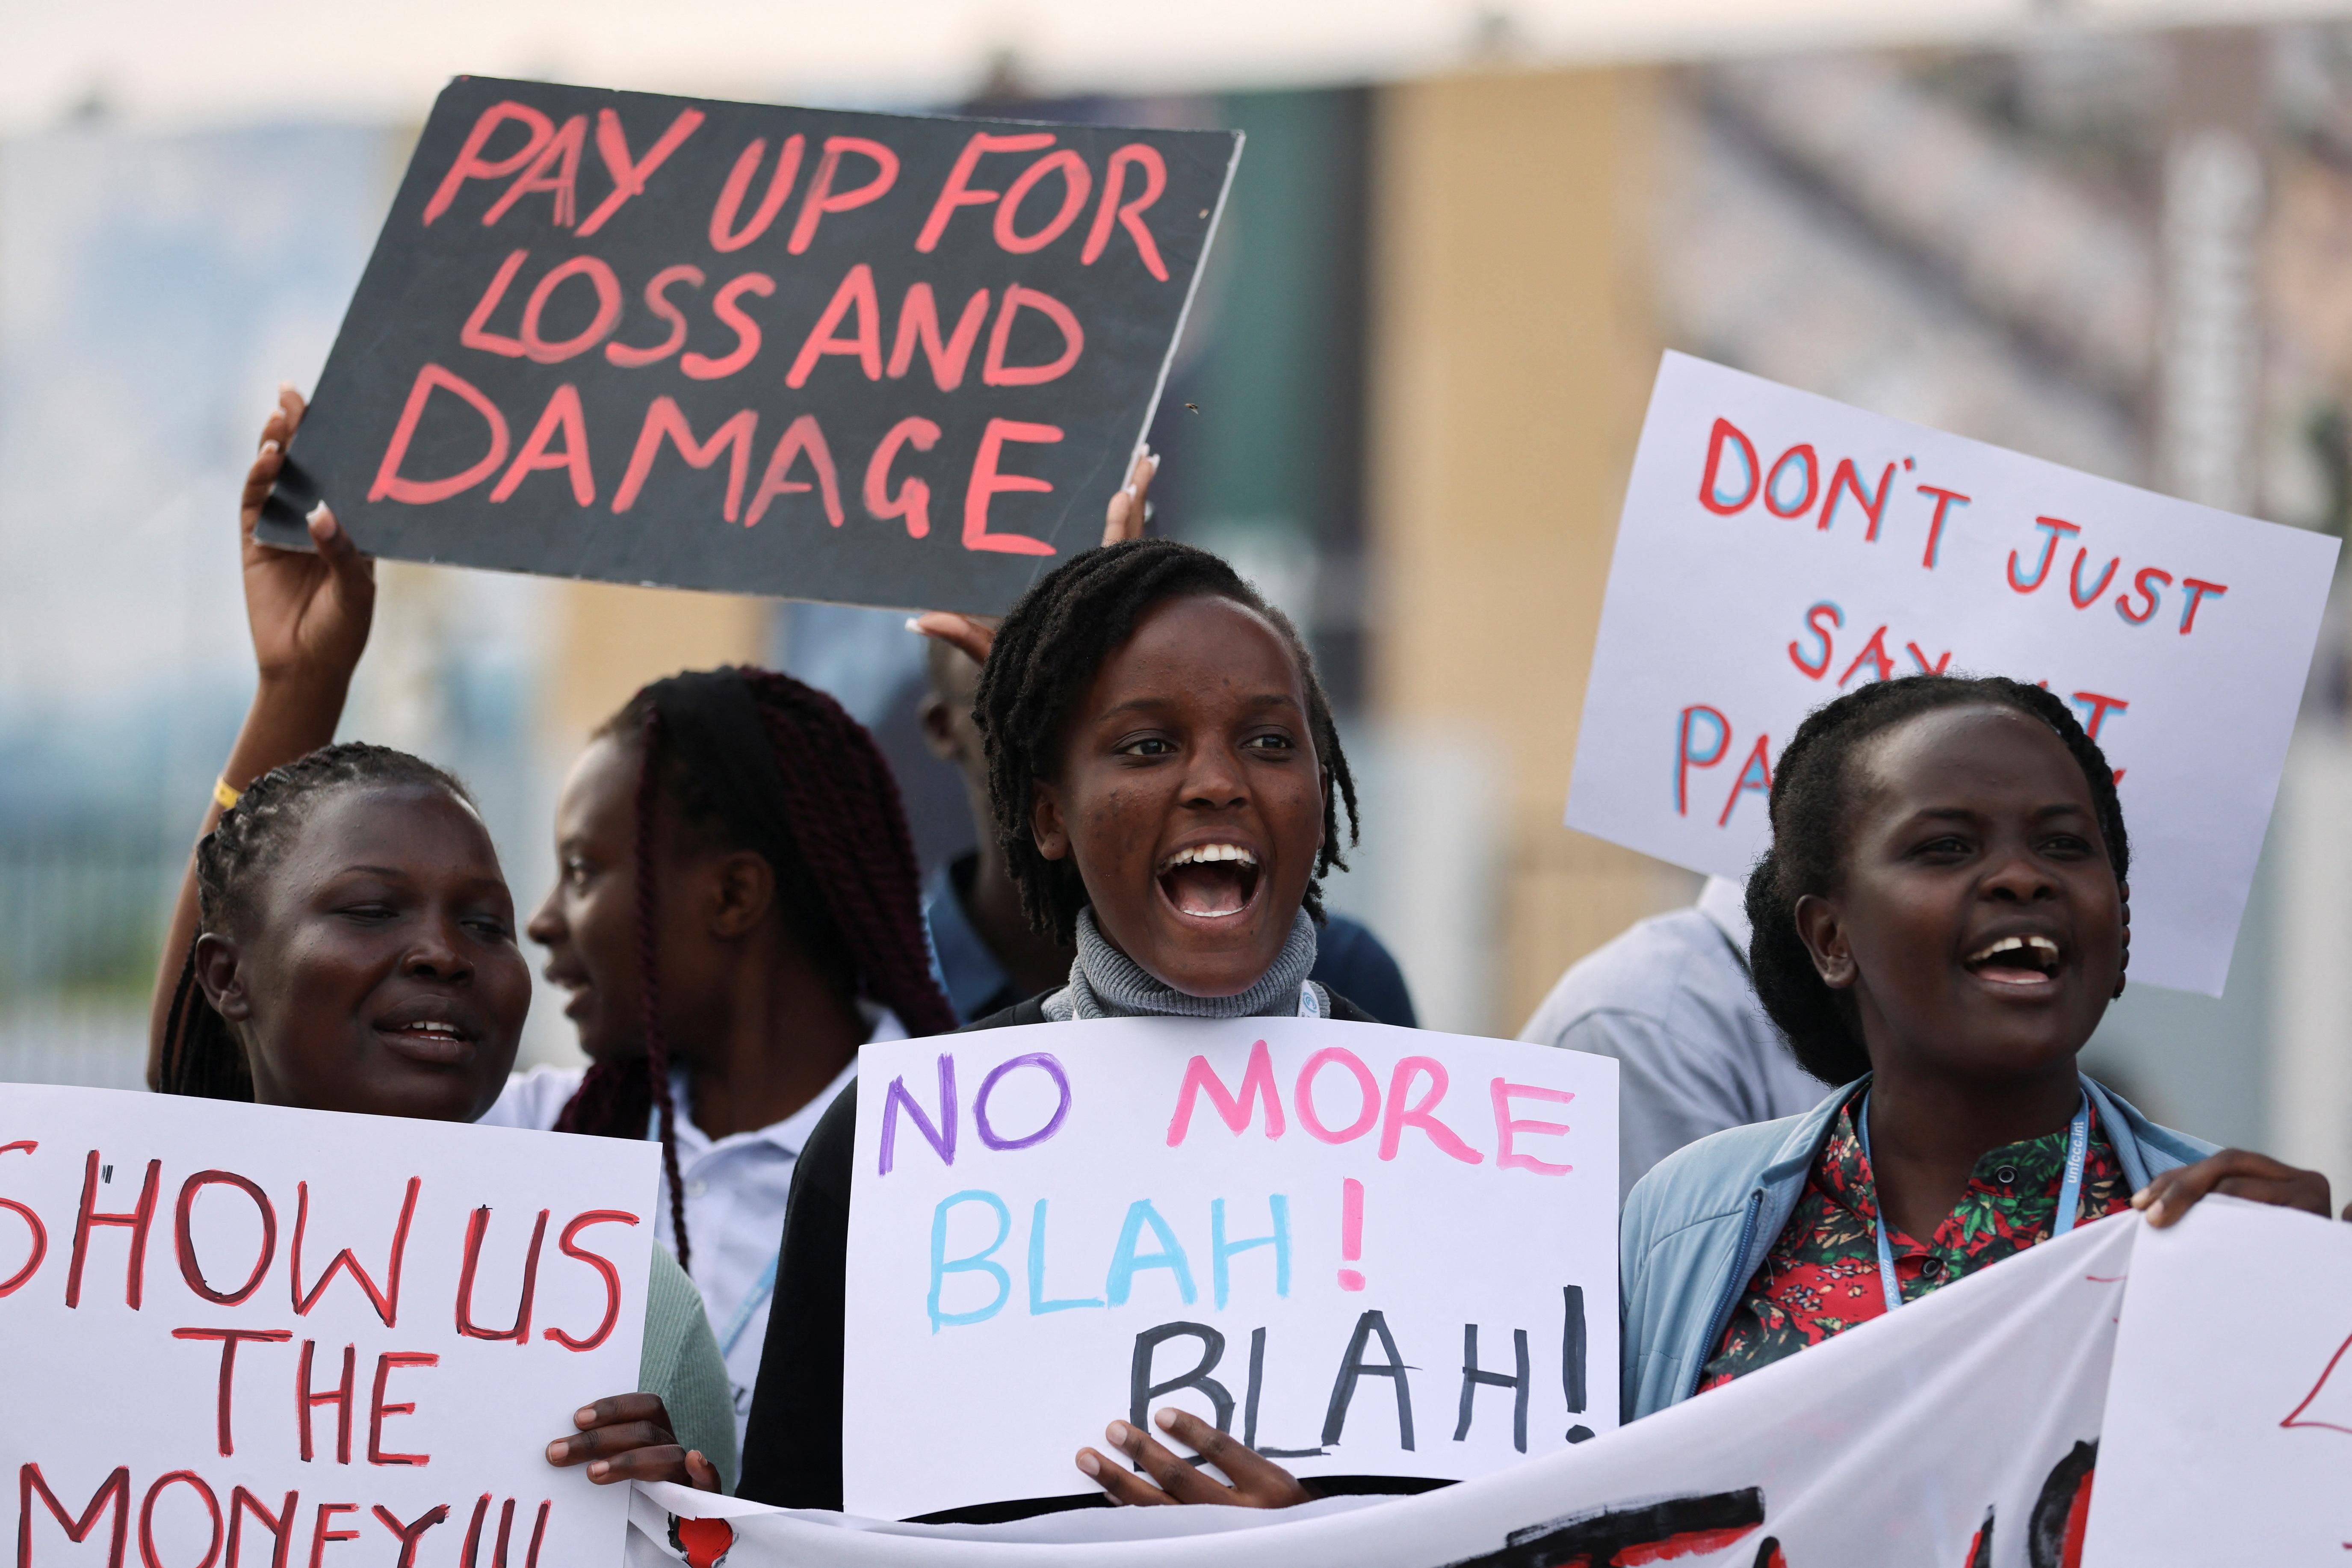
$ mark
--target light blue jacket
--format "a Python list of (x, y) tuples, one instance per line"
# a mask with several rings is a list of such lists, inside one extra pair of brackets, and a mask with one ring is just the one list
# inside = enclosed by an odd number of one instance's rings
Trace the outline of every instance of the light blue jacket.
[[(1632, 1421), (1692, 1396), (1740, 1295), (1798, 1205), (1807, 1174), (1841, 1109), (1864, 1079), (1836, 1089), (1807, 1114), (1723, 1131), (1685, 1147), (1654, 1167), (1628, 1195), (1621, 1222), (1622, 1419)], [(2194, 1163), (2215, 1152), (2215, 1146), (2151, 1122), (2127, 1103), (2085, 1076), (2082, 1081), (2130, 1186), (2135, 1192), (2158, 1173)]]

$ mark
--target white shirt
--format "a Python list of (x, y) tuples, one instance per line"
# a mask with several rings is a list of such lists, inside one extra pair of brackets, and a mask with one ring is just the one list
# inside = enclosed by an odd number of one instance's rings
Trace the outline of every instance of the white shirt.
[[(691, 1277), (700, 1292), (730, 1379), (740, 1451), (764, 1344), (773, 1277), (793, 1168), (818, 1121), (856, 1073), (855, 1060), (803, 1108), (772, 1125), (712, 1141), (691, 1119), (688, 1081), (682, 1071), (673, 1072), (672, 1090), (677, 1110), (674, 1131), (691, 1247)], [(543, 1067), (513, 1076), (480, 1124), (550, 1130), (584, 1077), (585, 1068)], [(676, 1244), (666, 1173), (657, 1200), (655, 1235), (674, 1254)], [(869, 1009), (875, 1020), (868, 1044), (908, 1037), (902, 1023), (887, 1009)]]
[(1750, 931), (1738, 884), (1710, 877), (1696, 907), (1642, 921), (1570, 968), (1520, 1032), (1520, 1039), (1612, 1057), (1621, 1063), (1621, 1184), (1625, 1193), (1657, 1162), (1686, 1144), (1727, 1128), (1800, 1114), (1817, 1105), (1829, 1089), (1802, 1069), (1756, 996), (1746, 962)]

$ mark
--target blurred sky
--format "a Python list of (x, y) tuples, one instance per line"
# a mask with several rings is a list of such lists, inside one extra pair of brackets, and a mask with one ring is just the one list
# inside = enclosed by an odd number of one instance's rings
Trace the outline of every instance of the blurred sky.
[(1923, 41), (2021, 41), (2049, 28), (2231, 23), (2342, 14), (2344, 0), (327, 0), (295, 5), (233, 0), (0, 0), (0, 133), (48, 124), (89, 101), (143, 121), (247, 122), (286, 116), (419, 119), (443, 79), (462, 71), (703, 94), (886, 106), (951, 102), (973, 90), (997, 58), (1011, 58), (1024, 86), (1045, 92), (1158, 91), (1388, 78), (1496, 59), (1554, 62)]

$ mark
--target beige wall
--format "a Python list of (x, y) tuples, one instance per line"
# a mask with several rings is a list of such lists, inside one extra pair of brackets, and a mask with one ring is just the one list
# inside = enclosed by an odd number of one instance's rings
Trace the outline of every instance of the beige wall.
[(1691, 888), (1685, 875), (1560, 826), (1575, 735), (1620, 503), (1660, 345), (1648, 295), (1646, 209), (1657, 81), (1643, 70), (1462, 75), (1383, 89), (1376, 128), (1370, 486), (1379, 602), (1372, 690), (1381, 716), (1425, 732), (1433, 722), (1454, 726), (1464, 744), (1500, 747), (1499, 1026), (1515, 1030), (1569, 963)]
[(546, 711), (546, 742), (567, 760), (592, 731), (643, 685), (670, 673), (730, 663), (766, 663), (771, 601), (712, 594), (585, 583), (565, 583), (555, 614), (552, 688)]

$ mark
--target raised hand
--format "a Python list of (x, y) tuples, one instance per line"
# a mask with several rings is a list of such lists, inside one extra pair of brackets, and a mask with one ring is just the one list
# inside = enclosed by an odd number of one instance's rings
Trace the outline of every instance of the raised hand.
[[(1149, 490), (1160, 459), (1146, 447), (1136, 458), (1129, 481), (1108, 503), (1101, 545), (1107, 546), (1141, 537), (1147, 518)], [(959, 648), (976, 662), (984, 665), (1001, 618), (933, 610), (908, 620), (908, 628)]]
[(1092, 1448), (1080, 1449), (1076, 1459), (1077, 1468), (1119, 1504), (1139, 1506), (1202, 1503), (1269, 1509), (1286, 1508), (1313, 1500), (1313, 1495), (1289, 1472), (1188, 1412), (1164, 1408), (1154, 1417), (1160, 1427), (1232, 1479), (1233, 1485), (1222, 1484), (1129, 1423), (1114, 1420), (1105, 1432), (1108, 1442), (1150, 1476), (1149, 1481)]
[(598, 1486), (627, 1481), (671, 1481), (714, 1492), (722, 1490), (718, 1468), (698, 1450), (687, 1450), (677, 1442), (663, 1400), (651, 1394), (635, 1393), (601, 1399), (573, 1414), (579, 1435), (551, 1441), (546, 1453), (550, 1464), (564, 1468), (585, 1463), (588, 1479)]
[(283, 467), (287, 447), (307, 411), (304, 400), (290, 385), (281, 385), (244, 484), (239, 512), (243, 579), (248, 624), (262, 683), (331, 688), (339, 701), (368, 639), (375, 593), (373, 561), (360, 553), (323, 502), (308, 519), (316, 554), (281, 549), (259, 542), (255, 531), (264, 505)]

